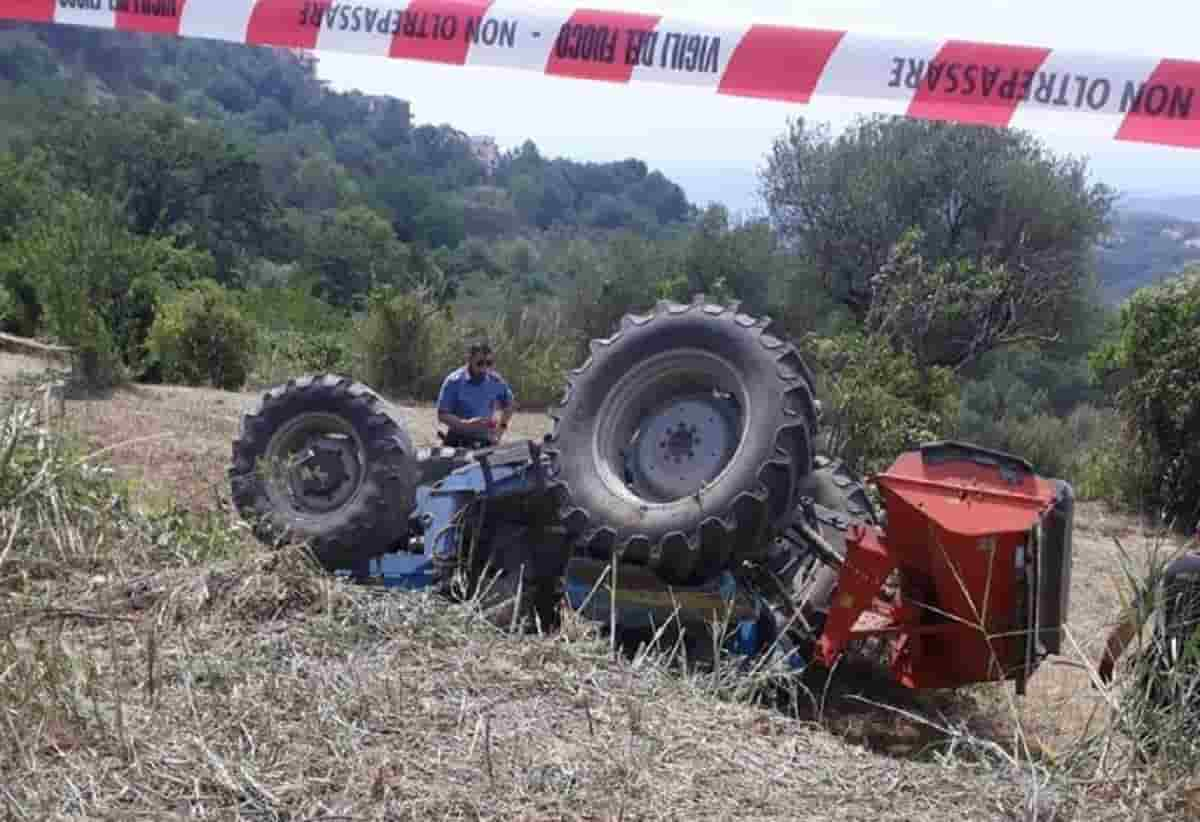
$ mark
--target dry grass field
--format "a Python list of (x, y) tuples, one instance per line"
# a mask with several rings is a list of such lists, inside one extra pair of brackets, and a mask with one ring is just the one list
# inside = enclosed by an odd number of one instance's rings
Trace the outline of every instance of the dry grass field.
[[(48, 455), (25, 471), (0, 516), (0, 819), (237, 819), (270, 820), (533, 819), (1095, 820), (1185, 818), (1200, 812), (1198, 783), (1159, 784), (1122, 765), (1111, 716), (1112, 693), (1092, 686), (1089, 666), (1121, 604), (1123, 563), (1149, 563), (1155, 541), (1129, 521), (1088, 503), (1077, 510), (1070, 632), (1075, 648), (1042, 668), (1019, 703), (1009, 687), (981, 687), (965, 693), (920, 695), (891, 709), (842, 699), (820, 715), (752, 704), (745, 694), (759, 679), (727, 672), (687, 673), (671, 669), (655, 652), (615, 655), (597, 627), (568, 614), (562, 632), (548, 636), (511, 636), (483, 622), (469, 605), (453, 606), (420, 594), (387, 593), (337, 581), (316, 571), (295, 552), (268, 552), (249, 538), (225, 504), (224, 471), (240, 414), (256, 395), (174, 387), (133, 386), (106, 397), (68, 399), (62, 427), (92, 458), (82, 464)], [(131, 494), (132, 506), (94, 490), (90, 466), (109, 466)], [(412, 433), (422, 446), (434, 442), (434, 414), (428, 407), (404, 407)], [(549, 428), (546, 416), (518, 413), (512, 437), (538, 437)], [(2, 353), (0, 377), (37, 370), (37, 361)], [(1114, 753), (1090, 754), (1100, 744)]]

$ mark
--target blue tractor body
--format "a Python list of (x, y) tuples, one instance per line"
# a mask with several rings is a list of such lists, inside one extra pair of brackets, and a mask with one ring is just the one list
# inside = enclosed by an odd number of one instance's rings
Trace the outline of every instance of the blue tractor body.
[[(521, 497), (540, 499), (546, 492), (553, 465), (533, 441), (524, 441), (505, 448), (475, 452), (467, 457), (448, 448), (422, 453), (422, 465), (453, 466), (442, 477), (435, 467), (429, 480), (416, 487), (416, 507), (410, 520), (410, 537), (404, 547), (373, 558), (363, 574), (387, 588), (418, 591), (433, 586), (437, 560), (449, 560), (466, 552), (464, 522), (473, 508), (486, 516), (486, 506)], [(735, 654), (752, 655), (763, 649), (774, 637), (764, 616), (769, 605), (761, 597), (739, 585), (732, 573), (725, 572), (702, 586), (670, 586), (637, 566), (623, 566), (582, 556), (571, 556), (565, 568), (563, 594), (573, 610), (621, 631), (655, 630), (673, 620), (691, 630), (705, 631), (715, 622), (720, 623), (726, 648)]]

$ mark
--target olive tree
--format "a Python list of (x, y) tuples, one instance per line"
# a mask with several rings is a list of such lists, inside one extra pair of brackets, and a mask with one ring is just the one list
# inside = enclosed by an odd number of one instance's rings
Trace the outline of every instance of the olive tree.
[[(1094, 242), (1106, 229), (1114, 195), (1104, 186), (1090, 182), (1085, 162), (1055, 156), (1025, 132), (894, 118), (860, 118), (840, 136), (795, 120), (775, 143), (762, 175), (763, 193), (772, 223), (789, 249), (810, 260), (821, 274), (823, 286), (864, 323), (887, 328), (890, 335), (916, 335), (907, 339), (929, 364), (960, 368), (988, 351), (1018, 341), (1051, 337), (1088, 287)], [(953, 339), (930, 345), (945, 330)]]

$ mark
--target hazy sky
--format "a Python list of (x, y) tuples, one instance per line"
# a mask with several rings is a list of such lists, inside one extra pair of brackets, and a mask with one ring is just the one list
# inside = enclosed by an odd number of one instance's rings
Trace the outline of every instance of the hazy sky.
[[(783, 133), (789, 117), (802, 116), (839, 127), (858, 111), (852, 105), (825, 101), (804, 105), (730, 98), (682, 87), (639, 84), (620, 86), (588, 81), (545, 77), (530, 71), (445, 66), (320, 52), (320, 73), (339, 89), (357, 88), (366, 93), (389, 94), (411, 100), (417, 123), (449, 123), (471, 134), (491, 134), (504, 149), (531, 137), (546, 154), (598, 161), (639, 157), (683, 184), (694, 201), (722, 200), (737, 210), (756, 207), (756, 174), (774, 138)], [(1200, 5), (1185, 0), (1140, 0), (1136, 5), (1077, 0), (826, 0), (806, 4), (781, 0), (744, 0), (739, 3), (704, 0), (592, 0), (586, 7), (658, 12), (685, 19), (789, 24), (923, 38), (951, 37), (1107, 53), (1199, 60)], [(1113, 141), (1043, 135), (1047, 143), (1061, 152), (1089, 156), (1096, 178), (1127, 190), (1200, 193), (1200, 150), (1118, 144)], [(571, 7), (562, 0), (539, 0), (538, 7)], [(520, 6), (520, 0), (506, 0), (505, 5)]]

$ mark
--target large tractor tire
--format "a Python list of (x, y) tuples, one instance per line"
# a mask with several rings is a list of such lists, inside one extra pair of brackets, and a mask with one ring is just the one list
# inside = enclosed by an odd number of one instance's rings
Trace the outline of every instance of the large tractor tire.
[(688, 305), (660, 302), (648, 316), (625, 315), (613, 336), (591, 342), (591, 357), (570, 374), (564, 400), (551, 415), (555, 422), (545, 448), (555, 464), (561, 517), (578, 551), (603, 560), (619, 554), (621, 561), (648, 566), (667, 584), (700, 584), (740, 562), (765, 556), (772, 531), (785, 527), (793, 513), (802, 481), (811, 470), (813, 433), (816, 423), (812, 376), (793, 345), (768, 333), (769, 321), (741, 314), (736, 306), (713, 305), (699, 297)]
[(239, 436), (234, 440), (229, 473), (233, 503), (242, 517), (254, 526), (257, 538), (271, 545), (306, 542), (318, 560), (329, 570), (357, 570), (371, 557), (388, 551), (408, 536), (408, 520), (414, 508), (418, 472), (413, 444), (399, 413), (365, 385), (334, 374), (298, 378), (269, 390), (255, 408), (243, 417)]

